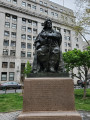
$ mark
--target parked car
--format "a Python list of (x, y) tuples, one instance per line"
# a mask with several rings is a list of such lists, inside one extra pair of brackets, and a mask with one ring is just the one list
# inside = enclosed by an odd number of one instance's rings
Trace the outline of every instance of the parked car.
[[(85, 84), (85, 81), (81, 80), (78, 80), (77, 83), (77, 85), (82, 87), (83, 88)], [(89, 85), (90, 81), (88, 79), (87, 82), (87, 87)]]
[(9, 89), (19, 89), (23, 86), (22, 85), (16, 82), (7, 82), (0, 84), (0, 90)]

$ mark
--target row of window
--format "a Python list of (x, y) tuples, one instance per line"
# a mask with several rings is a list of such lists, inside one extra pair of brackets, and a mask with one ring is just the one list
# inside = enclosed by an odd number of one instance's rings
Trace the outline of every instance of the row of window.
[[(4, 31), (4, 36), (10, 37), (8, 36), (10, 36), (10, 32), (8, 31)], [(11, 36), (12, 38), (16, 38), (16, 32), (11, 32)], [(26, 39), (26, 34), (21, 34), (21, 39)], [(27, 40), (31, 40), (32, 38), (32, 36), (31, 35), (27, 35)], [(33, 29), (35, 34), (37, 33), (37, 29)], [(36, 36), (33, 36), (33, 40), (37, 39), (36, 38)]]
[(68, 47), (66, 46), (71, 47), (71, 43), (64, 42), (65, 47)]
[[(9, 41), (10, 40), (4, 40), (3, 45), (4, 46), (9, 46)], [(21, 48), (26, 48), (26, 43), (25, 42), (21, 42)], [(11, 44), (10, 45), (13, 47), (17, 46), (16, 45), (16, 41), (11, 41)], [(31, 43), (27, 43), (27, 48), (30, 49), (31, 49)]]
[[(27, 27), (27, 32), (31, 32), (30, 33), (32, 32), (32, 28), (31, 27)], [(22, 26), (22, 31), (26, 32), (24, 31), (26, 31), (26, 26)], [(33, 33), (36, 34), (37, 34), (37, 29), (33, 28)]]
[(22, 19), (22, 23), (25, 24), (27, 23), (34, 26), (37, 26), (37, 21), (33, 21), (29, 19), (23, 18)]
[[(1, 81), (7, 81), (7, 72), (2, 72), (1, 75)], [(9, 81), (14, 81), (14, 77), (15, 73), (13, 72), (9, 72)]]
[(11, 2), (15, 4), (17, 4), (17, 0), (7, 0), (5, 1)]
[[(3, 44), (3, 46), (9, 46), (9, 40), (4, 39)], [(10, 46), (15, 47), (16, 45), (16, 41), (13, 41), (11, 40)]]
[[(31, 35), (27, 35), (27, 40), (32, 40), (32, 36)], [(21, 37), (21, 39), (26, 39), (26, 34), (22, 34)], [(37, 39), (36, 38), (36, 36), (33, 36), (33, 40)]]
[[(7, 49), (3, 49), (3, 55), (8, 56), (9, 52), (9, 50)], [(16, 55), (16, 51), (14, 50), (10, 50), (10, 56), (15, 56)], [(21, 57), (26, 57), (26, 51), (21, 51)], [(27, 57), (31, 57), (31, 52), (27, 52)], [(29, 47), (30, 50), (31, 45), (27, 46)]]
[(67, 34), (71, 35), (70, 34), (70, 30), (64, 29), (64, 33)]
[(64, 39), (70, 41), (71, 37), (70, 39), (70, 36), (64, 36)]
[(17, 20), (17, 16), (6, 13), (5, 15), (5, 19), (9, 19), (7, 20), (13, 19), (11, 20), (16, 22)]
[[(6, 28), (10, 28), (10, 22), (5, 22), (5, 26)], [(17, 24), (12, 23), (11, 28), (16, 29), (17, 29)]]
[[(25, 42), (21, 42), (21, 48), (26, 48), (26, 43)], [(27, 48), (30, 49), (31, 49), (31, 43), (27, 43)]]
[(11, 63), (6, 62), (2, 62), (2, 68), (8, 68), (8, 64), (9, 66), (9, 68), (15, 68), (15, 62), (9, 62)]
[[(10, 32), (5, 30), (4, 32), (4, 36), (8, 36), (9, 37), (10, 36)], [(11, 36), (12, 38), (16, 38), (16, 32), (11, 32)]]

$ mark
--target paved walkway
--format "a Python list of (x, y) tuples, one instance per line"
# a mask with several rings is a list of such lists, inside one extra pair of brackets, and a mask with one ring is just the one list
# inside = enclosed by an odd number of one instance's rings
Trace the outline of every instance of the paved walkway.
[[(4, 113), (0, 113), (0, 120), (17, 120), (18, 115), (22, 112), (20, 111), (15, 111), (17, 112)], [(81, 115), (83, 119), (81, 120), (90, 120), (90, 112), (80, 111), (79, 112)]]

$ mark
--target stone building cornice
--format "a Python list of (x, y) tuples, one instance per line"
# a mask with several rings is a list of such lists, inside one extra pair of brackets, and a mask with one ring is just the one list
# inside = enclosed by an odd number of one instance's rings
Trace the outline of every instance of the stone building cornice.
[(41, 18), (39, 19), (43, 19), (46, 20), (44, 19), (49, 18), (53, 21), (52, 22), (60, 24), (65, 26), (70, 27), (72, 28), (74, 25), (75, 24), (70, 24), (63, 21), (62, 23), (59, 19), (57, 20), (44, 15), (34, 12), (24, 9), (20, 7), (15, 6), (10, 4), (8, 4), (4, 2), (1, 2), (0, 0), (0, 6), (5, 8), (13, 10), (24, 14), (30, 15), (34, 17)]

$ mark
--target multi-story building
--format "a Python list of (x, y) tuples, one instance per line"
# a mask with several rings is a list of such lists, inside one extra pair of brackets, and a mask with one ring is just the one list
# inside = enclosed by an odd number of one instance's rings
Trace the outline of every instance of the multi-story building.
[(75, 18), (74, 14), (72, 10), (52, 2), (48, 0), (0, 0), (0, 83), (6, 81), (16, 81), (20, 82), (24, 67), (28, 60), (32, 65), (33, 59), (34, 49), (33, 44), (37, 35), (41, 31), (43, 27), (42, 24), (45, 20), (46, 18), (50, 18), (52, 20), (53, 24), (53, 29), (57, 30), (57, 31), (61, 32), (62, 36), (62, 47), (61, 45), (62, 52), (65, 52), (72, 49), (77, 48), (82, 50), (82, 40), (79, 35), (78, 37), (73, 29), (74, 24), (75, 26)]

